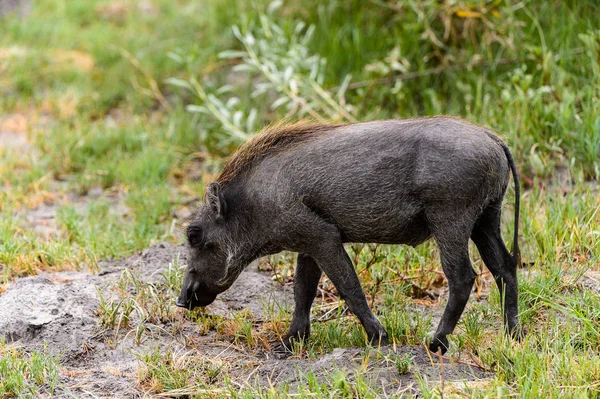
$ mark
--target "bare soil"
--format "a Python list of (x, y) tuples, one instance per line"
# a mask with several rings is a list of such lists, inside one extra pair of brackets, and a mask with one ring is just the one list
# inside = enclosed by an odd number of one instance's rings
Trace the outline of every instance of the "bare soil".
[[(185, 265), (186, 255), (184, 247), (165, 243), (155, 245), (130, 258), (100, 262), (100, 273), (72, 272), (47, 273), (14, 281), (0, 298), (0, 332), (7, 342), (17, 345), (27, 351), (45, 348), (61, 358), (60, 388), (55, 394), (59, 397), (133, 397), (152, 396), (147, 387), (138, 382), (139, 368), (144, 366), (136, 355), (169, 348), (176, 352), (192, 351), (211, 360), (228, 364), (228, 375), (232, 383), (241, 386), (265, 387), (289, 384), (293, 390), (306, 383), (302, 376), (311, 371), (324, 381), (338, 370), (344, 370), (352, 379), (359, 373), (368, 379), (375, 388), (381, 388), (387, 393), (405, 393), (409, 396), (419, 395), (414, 375), (417, 371), (431, 383), (444, 379), (448, 384), (463, 384), (490, 378), (493, 374), (465, 364), (456, 364), (444, 359), (443, 367), (435, 356), (430, 356), (423, 347), (383, 347), (378, 351), (366, 348), (339, 348), (317, 359), (277, 359), (267, 348), (251, 349), (225, 341), (214, 332), (202, 335), (197, 325), (182, 318), (183, 325), (176, 329), (163, 325), (148, 325), (146, 338), (139, 346), (135, 344), (133, 331), (123, 331), (115, 338), (113, 331), (102, 328), (98, 322), (99, 292), (106, 298), (118, 297), (114, 288), (124, 269), (134, 270), (145, 282), (159, 282), (165, 266), (176, 259)], [(292, 290), (272, 280), (270, 273), (259, 271), (256, 265), (251, 265), (240, 277), (237, 282), (212, 305), (207, 308), (208, 313), (218, 313), (228, 318), (241, 309), (248, 309), (255, 317), (256, 323), (265, 323), (268, 303), (289, 307), (292, 302)], [(389, 360), (394, 351), (401, 356), (410, 354), (413, 358), (408, 374), (399, 375), (395, 362)], [(367, 368), (363, 366), (366, 355), (370, 357)]]

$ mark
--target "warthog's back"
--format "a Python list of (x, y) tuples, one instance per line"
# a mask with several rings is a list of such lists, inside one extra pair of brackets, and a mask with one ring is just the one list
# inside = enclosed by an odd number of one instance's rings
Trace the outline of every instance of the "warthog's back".
[(507, 185), (509, 168), (502, 148), (485, 129), (454, 118), (438, 117), (434, 118), (380, 121), (354, 124), (338, 127), (263, 159), (248, 176), (254, 192), (260, 192), (265, 205), (274, 209), (289, 207), (298, 201), (339, 227), (347, 241), (353, 241), (419, 244), (430, 235), (425, 222), (426, 210), (431, 207), (485, 207), (489, 201), (501, 198)]

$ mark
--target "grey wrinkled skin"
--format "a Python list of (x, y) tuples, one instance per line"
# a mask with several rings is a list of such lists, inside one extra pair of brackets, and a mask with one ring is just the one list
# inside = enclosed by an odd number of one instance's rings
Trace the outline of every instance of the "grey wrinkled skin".
[[(454, 117), (378, 121), (345, 125), (323, 132), (308, 140), (258, 159), (225, 184), (212, 183), (207, 190), (207, 202), (198, 209), (188, 231), (192, 257), (177, 304), (188, 308), (207, 305), (221, 292), (227, 289), (250, 262), (262, 256), (286, 250), (299, 253), (295, 279), (295, 310), (288, 334), (275, 349), (280, 352), (289, 351), (293, 340), (307, 339), (310, 333), (310, 310), (321, 274), (325, 273), (364, 327), (371, 343), (387, 344), (386, 330), (369, 308), (353, 265), (342, 244), (350, 242), (417, 245), (432, 237), (439, 246), (442, 266), (449, 285), (449, 299), (429, 349), (434, 352), (448, 350), (447, 335), (452, 333), (469, 298), (476, 275), (471, 265), (468, 249), (469, 238), (475, 242), (484, 262), (495, 278), (504, 304), (504, 321), (508, 332), (518, 338), (521, 334), (518, 321), (516, 264), (519, 256), (517, 244), (519, 199), (518, 178), (513, 159), (506, 144), (486, 129), (455, 118)], [(516, 187), (514, 257), (509, 253), (500, 234), (501, 205), (512, 172)]]

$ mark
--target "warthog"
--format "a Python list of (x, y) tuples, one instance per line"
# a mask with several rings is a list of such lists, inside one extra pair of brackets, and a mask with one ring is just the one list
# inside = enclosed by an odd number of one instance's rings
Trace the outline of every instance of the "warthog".
[[(187, 233), (191, 254), (177, 306), (189, 308), (211, 304), (218, 294), (228, 289), (248, 264), (262, 256), (286, 250), (298, 253), (294, 284), (295, 309), (288, 334), (274, 349), (280, 352), (290, 351), (292, 340), (308, 339), (310, 328), (310, 311), (321, 275), (325, 273), (365, 329), (370, 343), (387, 344), (387, 332), (369, 307), (352, 263), (344, 248), (343, 243), (419, 244), (433, 236), (438, 245), (443, 269), (449, 285), (449, 300), (429, 348), (432, 352), (445, 352), (448, 347), (447, 335), (452, 333), (467, 303), (476, 275), (471, 265), (468, 248), (469, 238), (474, 241), (484, 262), (495, 278), (502, 298), (505, 325), (509, 333), (519, 335), (517, 289), (519, 183), (514, 160), (506, 144), (485, 128), (451, 117), (379, 121), (342, 125), (301, 124), (270, 128), (245, 143), (231, 158), (216, 181), (207, 187), (206, 204), (200, 206), (191, 220)], [(500, 232), (501, 207), (511, 173), (515, 182), (514, 256), (507, 250)]]

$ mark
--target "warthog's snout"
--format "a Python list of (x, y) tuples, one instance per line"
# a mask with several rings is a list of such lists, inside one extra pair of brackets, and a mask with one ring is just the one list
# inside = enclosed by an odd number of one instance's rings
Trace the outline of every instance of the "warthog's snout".
[(191, 310), (197, 307), (201, 307), (206, 306), (212, 303), (216, 298), (217, 294), (214, 294), (205, 289), (197, 282), (189, 285), (187, 288), (185, 286), (176, 300), (176, 306), (184, 308)]

